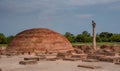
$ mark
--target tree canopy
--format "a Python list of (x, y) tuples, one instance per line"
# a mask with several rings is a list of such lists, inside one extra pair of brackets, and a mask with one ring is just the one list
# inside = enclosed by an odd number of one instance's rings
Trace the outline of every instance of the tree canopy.
[[(65, 36), (70, 42), (74, 43), (75, 42), (84, 42), (82, 43), (88, 42), (92, 42), (92, 35), (87, 31), (83, 31), (83, 32), (76, 35), (72, 34), (73, 33), (67, 32), (66, 31)], [(111, 33), (107, 32), (100, 32), (102, 33), (97, 33), (96, 37), (96, 41), (99, 42), (120, 42), (120, 34)]]
[(6, 36), (2, 33), (0, 33), (0, 44), (7, 44), (8, 43), (12, 40), (13, 36)]

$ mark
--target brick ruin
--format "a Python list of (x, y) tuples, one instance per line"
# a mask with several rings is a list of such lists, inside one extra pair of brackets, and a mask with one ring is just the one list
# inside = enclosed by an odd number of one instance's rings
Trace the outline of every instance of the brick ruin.
[(21, 32), (16, 35), (13, 39), (8, 45), (7, 50), (6, 48), (7, 52), (14, 52), (20, 54), (27, 54), (42, 53), (47, 53), (45, 54), (50, 53), (65, 52), (71, 50), (73, 50), (71, 43), (62, 35), (49, 29), (45, 28), (32, 28), (34, 29), (29, 29)]
[(1, 57), (2, 51), (0, 47), (0, 59)]
[(92, 54), (94, 52), (94, 48), (91, 47), (93, 46), (85, 45), (73, 45), (74, 49), (74, 51), (78, 54)]
[(82, 53), (83, 54), (87, 54), (87, 58), (85, 59), (96, 59), (100, 61), (111, 62), (116, 63), (120, 63), (120, 46), (113, 46), (107, 45), (103, 45), (99, 47), (96, 47), (100, 49), (95, 50), (91, 47), (93, 46), (85, 45), (74, 45), (73, 47), (77, 50), (81, 52), (80, 55)]
[(104, 50), (116, 52), (120, 52), (120, 46), (113, 46), (107, 45), (103, 45), (99, 48), (101, 49), (105, 49)]
[[(60, 58), (60, 59), (67, 60), (75, 61), (77, 60), (88, 61), (90, 62), (98, 60), (98, 61), (102, 61), (109, 62), (118, 63), (116, 64), (120, 63), (120, 46), (113, 46), (107, 45), (103, 45), (99, 47), (97, 46), (93, 47), (93, 45), (74, 45), (72, 46), (70, 42), (62, 35), (58, 33), (48, 29), (44, 28), (34, 28), (32, 29), (26, 30), (17, 34), (10, 43), (9, 43), (7, 48), (6, 51), (7, 52), (6, 55), (11, 56), (12, 53), (12, 55), (21, 54), (28, 54), (30, 55), (35, 54), (36, 56), (40, 56), (39, 58), (44, 55), (45, 56), (40, 59), (44, 60), (45, 59), (46, 61), (46, 57), (47, 57), (50, 55), (45, 55), (47, 54), (51, 54), (50, 56), (52, 56), (53, 55), (55, 57), (57, 58), (48, 58), (48, 60), (53, 60), (53, 61)], [(0, 53), (4, 51), (0, 49)], [(92, 60), (95, 59), (96, 59), (96, 60)], [(54, 54), (55, 52), (55, 56)], [(29, 59), (31, 59), (30, 57)]]
[(0, 54), (1, 56), (4, 52), (5, 54), (6, 47), (0, 46)]

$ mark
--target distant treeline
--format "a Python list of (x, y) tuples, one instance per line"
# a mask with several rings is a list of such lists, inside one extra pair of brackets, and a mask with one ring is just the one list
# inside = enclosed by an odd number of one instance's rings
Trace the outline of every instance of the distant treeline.
[[(72, 43), (81, 42), (83, 43), (88, 42), (92, 42), (92, 35), (87, 31), (83, 31), (82, 33), (75, 35), (69, 32), (67, 32), (63, 35)], [(102, 33), (97, 33), (96, 36), (96, 41), (99, 42), (120, 42), (120, 34), (111, 33), (107, 32), (100, 32)]]
[[(83, 31), (82, 33), (75, 35), (69, 32), (67, 32), (63, 35), (72, 43), (76, 43), (79, 42), (77, 43), (81, 42), (83, 43), (88, 42), (92, 42), (92, 35), (87, 31)], [(96, 41), (99, 42), (120, 42), (120, 34), (111, 33), (107, 32), (100, 32), (102, 33), (97, 33), (96, 36)], [(7, 44), (12, 40), (14, 36), (13, 35), (9, 36), (6, 36), (2, 33), (0, 33), (0, 44)]]
[(6, 44), (10, 42), (13, 38), (15, 36), (10, 35), (12, 36), (6, 36), (2, 33), (0, 33), (0, 44)]

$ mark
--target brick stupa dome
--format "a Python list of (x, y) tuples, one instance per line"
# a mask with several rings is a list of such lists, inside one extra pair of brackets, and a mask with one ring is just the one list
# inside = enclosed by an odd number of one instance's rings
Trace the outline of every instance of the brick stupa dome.
[(35, 52), (43, 52), (41, 53), (50, 52), (65, 52), (73, 49), (71, 43), (62, 35), (49, 29), (45, 28), (32, 28), (34, 29), (29, 29), (21, 32), (17, 34), (9, 44), (8, 43), (7, 51), (22, 52), (26, 52), (24, 53), (30, 52), (28, 53)]

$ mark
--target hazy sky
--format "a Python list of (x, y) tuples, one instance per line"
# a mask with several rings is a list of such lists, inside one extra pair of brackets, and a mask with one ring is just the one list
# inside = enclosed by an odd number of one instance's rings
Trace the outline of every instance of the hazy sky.
[(98, 33), (103, 32), (109, 32), (116, 33), (120, 33), (120, 0), (0, 0), (0, 33), (4, 33), (6, 35), (14, 35), (26, 29), (35, 28), (40, 28), (40, 27), (44, 28), (48, 28), (60, 33), (63, 34), (66, 32), (72, 32), (70, 33), (76, 34), (80, 33), (85, 30), (91, 33), (92, 32), (92, 28), (91, 21), (94, 20), (97, 24), (97, 31)]

